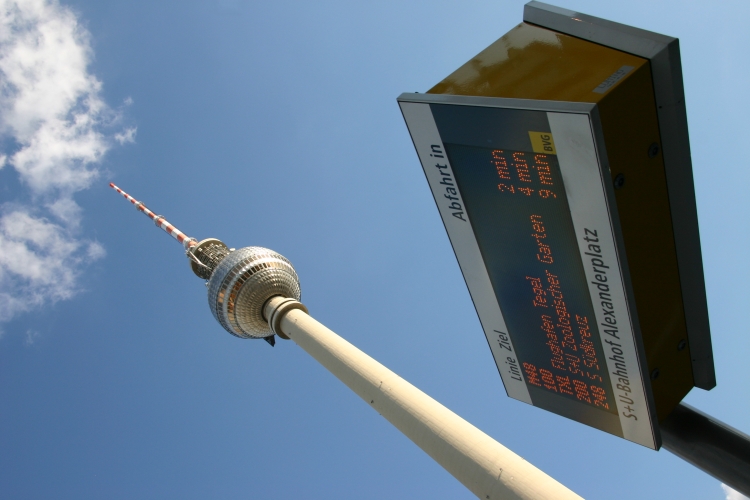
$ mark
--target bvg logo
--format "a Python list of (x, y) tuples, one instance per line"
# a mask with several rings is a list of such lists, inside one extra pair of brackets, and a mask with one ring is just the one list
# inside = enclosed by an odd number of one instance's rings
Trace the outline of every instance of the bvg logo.
[(529, 131), (528, 133), (531, 141), (533, 152), (538, 153), (549, 154), (556, 155), (556, 151), (554, 141), (551, 133), (547, 132), (539, 132)]

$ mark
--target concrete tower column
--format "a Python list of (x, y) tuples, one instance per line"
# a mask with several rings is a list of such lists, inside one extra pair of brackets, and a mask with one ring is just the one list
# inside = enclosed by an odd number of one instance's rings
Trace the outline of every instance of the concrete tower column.
[(499, 443), (308, 315), (304, 306), (295, 300), (278, 296), (269, 300), (264, 307), (264, 315), (272, 329), (279, 337), (291, 339), (351, 389), (470, 490), (479, 498), (485, 500), (510, 499), (581, 500), (579, 496)]

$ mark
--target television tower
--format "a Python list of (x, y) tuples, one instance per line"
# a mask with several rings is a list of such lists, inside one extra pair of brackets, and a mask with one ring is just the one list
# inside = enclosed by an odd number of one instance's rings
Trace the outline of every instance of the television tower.
[(344, 383), (477, 496), (484, 500), (510, 499), (567, 500), (583, 500), (579, 496), (430, 397), (308, 315), (306, 307), (300, 303), (299, 279), (291, 263), (282, 255), (262, 247), (229, 248), (218, 239), (210, 238), (199, 241), (184, 234), (162, 216), (157, 215), (111, 182), (111, 187), (183, 245), (192, 270), (199, 277), (207, 281), (209, 306), (215, 318), (230, 333), (241, 338), (263, 338), (274, 346), (274, 333), (284, 339), (291, 339)]
[(262, 313), (263, 306), (270, 297), (281, 296), (299, 301), (301, 297), (298, 277), (291, 263), (283, 256), (271, 250), (260, 247), (247, 247), (237, 250), (228, 248), (221, 240), (209, 238), (199, 241), (184, 234), (161, 215), (157, 215), (116, 185), (108, 184), (162, 229), (183, 245), (191, 268), (195, 275), (207, 281), (209, 307), (216, 320), (231, 334), (244, 339), (263, 339), (273, 346), (275, 342), (274, 333)]

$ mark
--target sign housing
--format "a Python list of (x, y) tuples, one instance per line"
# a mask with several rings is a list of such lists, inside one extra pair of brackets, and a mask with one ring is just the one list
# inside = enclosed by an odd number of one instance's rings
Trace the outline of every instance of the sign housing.
[(523, 22), (425, 94), (403, 94), (398, 100), (509, 396), (653, 448), (660, 448), (658, 425), (694, 386), (710, 390), (715, 383), (677, 40), (532, 1), (526, 5)]

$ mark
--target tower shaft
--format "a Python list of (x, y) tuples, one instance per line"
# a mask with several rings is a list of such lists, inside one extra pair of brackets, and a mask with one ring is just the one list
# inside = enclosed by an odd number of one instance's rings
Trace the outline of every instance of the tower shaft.
[(283, 338), (290, 338), (346, 385), (476, 495), (481, 499), (582, 500), (579, 496), (372, 358), (308, 315), (303, 305), (292, 299), (275, 296), (266, 303), (264, 314), (274, 332)]

